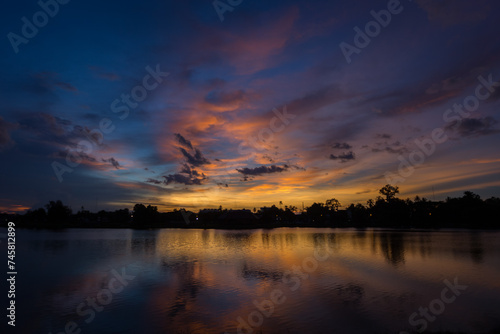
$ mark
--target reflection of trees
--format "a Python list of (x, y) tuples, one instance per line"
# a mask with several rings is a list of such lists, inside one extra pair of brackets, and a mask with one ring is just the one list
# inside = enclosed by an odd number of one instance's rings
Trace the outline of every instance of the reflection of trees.
[(254, 232), (237, 232), (227, 231), (226, 233), (222, 233), (221, 235), (224, 241), (230, 245), (234, 245), (239, 248), (243, 246), (248, 246), (252, 241), (252, 237), (254, 236)]
[(241, 270), (241, 274), (243, 278), (247, 280), (254, 279), (262, 280), (281, 281), (283, 275), (282, 271), (266, 269), (267, 268), (256, 268), (249, 266), (247, 262), (245, 261)]
[(480, 235), (476, 233), (471, 233), (470, 236), (470, 255), (473, 261), (478, 264), (483, 262), (484, 249), (482, 244), (481, 235)]
[(156, 251), (156, 247), (157, 231), (149, 231), (133, 230), (131, 238), (131, 250), (132, 254), (140, 255), (138, 254), (154, 255)]
[(454, 256), (464, 258), (471, 258), (473, 262), (478, 263), (483, 263), (484, 249), (481, 234), (476, 232), (472, 231), (466, 234), (457, 234), (453, 240), (452, 247), (452, 251)]
[(287, 233), (286, 235), (285, 233), (285, 238), (286, 246), (296, 246), (297, 244), (298, 239), (297, 237), (297, 233)]
[(364, 289), (362, 286), (355, 284), (351, 283), (346, 285), (339, 285), (335, 287), (335, 291), (342, 304), (346, 306), (359, 306), (365, 293)]
[(418, 240), (419, 249), (421, 257), (425, 258), (431, 255), (432, 251), (431, 242), (431, 238), (429, 234), (427, 233), (420, 233)]
[(404, 234), (402, 233), (388, 232), (390, 233), (382, 232), (379, 235), (380, 248), (387, 261), (394, 265), (398, 265), (405, 262), (405, 256)]
[(207, 247), (210, 243), (211, 240), (213, 236), (213, 230), (204, 230), (202, 231), (201, 232), (201, 238), (204, 246)]
[(270, 248), (270, 240), (269, 233), (265, 233), (265, 232), (261, 234), (262, 243), (263, 247), (267, 249)]
[(68, 249), (69, 243), (67, 240), (47, 240), (43, 241), (43, 249), (46, 250), (50, 251), (55, 254), (64, 251)]
[(351, 242), (353, 248), (358, 248), (365, 249), (366, 241), (367, 241), (366, 232), (365, 230), (356, 230), (356, 232), (352, 235)]

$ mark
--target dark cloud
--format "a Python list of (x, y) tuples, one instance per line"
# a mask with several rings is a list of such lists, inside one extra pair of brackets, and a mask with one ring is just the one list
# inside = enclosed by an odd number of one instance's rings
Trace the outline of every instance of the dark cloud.
[(407, 150), (405, 147), (392, 146), (388, 145), (386, 146), (380, 147), (376, 147), (371, 149), (373, 153), (385, 152), (393, 154), (402, 154), (408, 151)]
[(376, 134), (376, 137), (382, 139), (391, 139), (392, 137), (392, 135), (384, 133), (380, 134)]
[(459, 122), (454, 122), (449, 124), (446, 128), (446, 130), (456, 133), (460, 137), (476, 137), (498, 133), (500, 132), (500, 130), (494, 126), (499, 122), (492, 117), (487, 117), (483, 118), (466, 118)]
[(204, 157), (200, 150), (192, 145), (191, 141), (187, 139), (180, 134), (176, 132), (174, 135), (177, 141), (183, 146), (189, 149), (195, 153), (193, 154), (189, 153), (185, 148), (179, 147), (180, 152), (182, 153), (187, 160), (188, 164), (195, 167), (198, 167), (205, 164), (210, 164), (209, 160)]
[[(374, 144), (375, 145), (371, 147), (367, 145), (363, 147), (366, 148), (370, 148), (372, 152), (376, 153), (385, 152), (393, 154), (402, 154), (408, 151), (406, 147), (401, 144), (401, 142), (397, 141), (391, 143), (387, 141), (383, 141), (385, 142), (378, 142)], [(392, 136), (385, 134), (380, 135), (380, 134), (376, 137), (387, 139), (392, 137)]]
[(75, 124), (70, 120), (52, 115), (48, 113), (30, 113), (22, 116), (19, 122), (19, 130), (23, 132), (24, 138), (28, 138), (35, 141), (40, 145), (51, 147), (58, 149), (62, 147), (68, 146), (72, 148), (76, 148), (77, 144), (80, 140), (85, 139), (95, 143), (101, 142), (103, 136), (96, 132), (92, 132), (92, 130), (86, 127)]
[(179, 173), (171, 174), (162, 176), (163, 180), (148, 179), (146, 182), (155, 184), (159, 185), (160, 184), (168, 185), (172, 183), (182, 184), (187, 185), (201, 185), (207, 178), (205, 174), (198, 171), (192, 168), (187, 164), (183, 164)]
[(10, 135), (11, 131), (18, 127), (16, 126), (18, 125), (5, 121), (0, 115), (0, 151), (5, 149), (12, 145), (14, 143)]
[(293, 110), (295, 112), (299, 114), (311, 113), (321, 108), (343, 100), (351, 98), (356, 95), (352, 93), (347, 93), (343, 92), (339, 85), (335, 84), (330, 85), (326, 86), (309, 93), (303, 97), (293, 100), (286, 104), (289, 110)]
[(194, 178), (194, 179), (182, 174), (176, 174), (172, 174), (165, 176), (162, 177), (166, 180), (164, 180), (164, 184), (169, 185), (167, 184), (174, 183), (175, 183), (187, 185), (200, 185), (201, 183), (199, 179)]
[(344, 163), (349, 161), (351, 160), (355, 160), (355, 154), (351, 151), (350, 151), (346, 153), (345, 152), (339, 155), (335, 155), (331, 154), (329, 158), (329, 159), (334, 160), (340, 160), (340, 162)]
[(119, 80), (120, 78), (120, 76), (114, 73), (107, 71), (95, 66), (90, 66), (89, 68), (93, 71), (95, 75), (106, 80), (113, 81)]
[(60, 81), (56, 81), (55, 83), (54, 81), (54, 85), (59, 88), (67, 91), (76, 92), (78, 91), (78, 89), (69, 83)]
[(489, 101), (495, 101), (500, 99), (500, 89), (496, 89), (495, 91), (491, 93), (491, 95), (488, 100)]
[(350, 149), (353, 147), (347, 143), (343, 143), (337, 142), (336, 144), (335, 142), (333, 146), (332, 144), (332, 148), (337, 149)]
[(174, 135), (177, 141), (182, 145), (190, 149), (193, 149), (192, 143), (181, 135), (181, 134), (176, 133)]
[(207, 178), (205, 174), (196, 170), (194, 167), (198, 167), (210, 163), (208, 159), (205, 158), (199, 149), (194, 147), (190, 141), (177, 132), (174, 135), (179, 144), (191, 150), (194, 154), (189, 153), (184, 147), (178, 147), (180, 151), (187, 160), (187, 162), (182, 164), (178, 173), (165, 175), (162, 176), (163, 180), (148, 179), (146, 182), (156, 184), (163, 184), (168, 185), (174, 183), (188, 185), (201, 185)]
[(276, 162), (270, 155), (266, 154), (265, 154), (261, 157), (264, 159), (268, 160), (270, 164), (271, 163), (275, 163)]
[(169, 185), (167, 184), (175, 183), (187, 185), (201, 185), (202, 183), (206, 178), (204, 175), (201, 177), (191, 177), (191, 176), (179, 173), (175, 173), (177, 174), (171, 174), (164, 176), (163, 175), (164, 180), (164, 184)]
[(416, 0), (417, 4), (427, 12), (430, 21), (437, 21), (446, 26), (478, 22), (486, 18), (491, 10), (490, 2), (486, 0), (477, 0), (473, 2), (467, 1), (445, 0), (436, 1), (430, 0)]
[(227, 92), (211, 92), (205, 97), (205, 101), (211, 104), (216, 105), (229, 105), (243, 101), (245, 98), (245, 91), (241, 90), (235, 90), (237, 91)]
[(199, 149), (195, 148), (194, 151), (194, 155), (193, 155), (188, 152), (183, 148), (178, 148), (181, 152), (186, 158), (188, 163), (193, 166), (198, 167), (205, 164), (210, 164), (209, 160), (205, 158)]
[(30, 134), (35, 135), (41, 139), (54, 138), (59, 138), (71, 132), (73, 128), (71, 121), (46, 113), (35, 113), (26, 115), (19, 120), (20, 128), (23, 130), (27, 130)]
[[(398, 87), (391, 91), (379, 93), (369, 97), (362, 102), (363, 105), (367, 105), (374, 110), (378, 110), (378, 114), (385, 116), (392, 116), (405, 113), (420, 112), (430, 107), (434, 107), (441, 106), (448, 103), (453, 99), (465, 92), (470, 93), (470, 87), (478, 82), (477, 75), (479, 70), (482, 69), (496, 66), (500, 58), (498, 51), (498, 46), (490, 42), (491, 38), (487, 36), (482, 36), (471, 42), (469, 49), (479, 48), (481, 52), (469, 55), (469, 53), (467, 58), (453, 66), (430, 74), (422, 81), (413, 83), (411, 87)], [(465, 56), (465, 52), (463, 55), (459, 54), (460, 57)]]
[(284, 171), (290, 170), (290, 166), (285, 164), (283, 167), (274, 165), (268, 166), (261, 166), (253, 168), (250, 168), (236, 169), (238, 172), (246, 176), (257, 176), (265, 174), (280, 173)]
[(57, 88), (72, 92), (78, 92), (78, 89), (71, 84), (62, 80), (58, 79), (59, 75), (58, 73), (52, 72), (40, 72), (35, 75), (35, 76), (38, 80), (40, 85), (45, 87), (50, 90), (55, 90), (53, 89)]
[(145, 181), (148, 183), (150, 183), (158, 185), (162, 184), (164, 182), (150, 178)]
[(116, 169), (120, 169), (120, 165), (118, 161), (112, 157), (108, 159), (102, 159), (103, 162), (108, 162), (112, 164), (112, 166), (116, 168)]
[(56, 154), (56, 158), (61, 158), (65, 159), (70, 156), (73, 161), (79, 161), (80, 163), (85, 162), (95, 163), (97, 160), (96, 158), (82, 151), (78, 151), (74, 150), (76, 151), (71, 151), (71, 156), (68, 151), (58, 151)]
[(200, 174), (198, 171), (192, 168), (187, 164), (183, 164), (180, 172), (186, 174), (187, 174), (192, 177), (195, 177), (202, 176), (203, 173)]
[(103, 117), (96, 113), (85, 113), (82, 117), (83, 119), (88, 120), (94, 122), (98, 122)]

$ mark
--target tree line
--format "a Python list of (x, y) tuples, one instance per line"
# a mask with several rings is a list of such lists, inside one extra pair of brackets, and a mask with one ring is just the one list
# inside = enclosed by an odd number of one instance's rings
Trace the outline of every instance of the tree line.
[(75, 213), (60, 201), (51, 201), (43, 208), (28, 211), (23, 215), (11, 215), (3, 214), (2, 225), (8, 220), (17, 220), (18, 226), (47, 228), (86, 227), (116, 227), (139, 228), (181, 227), (202, 228), (266, 228), (290, 226), (333, 227), (345, 227), (426, 228), (461, 228), (492, 229), (500, 227), (499, 221), (500, 213), (500, 198), (494, 197), (484, 200), (480, 196), (469, 191), (464, 192), (462, 197), (448, 198), (443, 201), (433, 201), (417, 196), (413, 199), (398, 199), (399, 187), (388, 184), (379, 190), (379, 197), (368, 200), (365, 205), (359, 203), (344, 206), (335, 198), (328, 199), (323, 203), (314, 203), (299, 213), (296, 207), (279, 204), (259, 209), (245, 210), (215, 209), (207, 209), (191, 212), (184, 209), (175, 209), (171, 212), (159, 212), (157, 206), (136, 204), (132, 211), (126, 208), (114, 211), (100, 211), (94, 214), (83, 207)]

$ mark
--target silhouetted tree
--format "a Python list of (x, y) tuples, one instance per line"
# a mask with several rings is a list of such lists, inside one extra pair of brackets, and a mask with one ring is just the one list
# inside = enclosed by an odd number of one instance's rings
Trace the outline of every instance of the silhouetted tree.
[(325, 224), (327, 221), (329, 217), (329, 209), (321, 203), (314, 203), (309, 207), (307, 209), (307, 215), (311, 223), (316, 224)]
[(399, 188), (397, 186), (393, 186), (389, 184), (387, 184), (379, 190), (379, 192), (380, 194), (385, 196), (386, 197), (386, 201), (388, 202), (395, 198), (396, 194), (400, 193), (399, 192)]
[(65, 224), (69, 223), (72, 214), (72, 210), (67, 206), (63, 205), (63, 203), (59, 200), (55, 201), (51, 201), (45, 206), (47, 211), (47, 220), (49, 224), (53, 224), (58, 225)]
[(338, 211), (338, 209), (342, 206), (340, 202), (337, 199), (334, 198), (326, 200), (325, 205), (328, 209), (334, 211)]
[(159, 219), (159, 215), (157, 207), (149, 205), (147, 207), (142, 204), (135, 204), (133, 212), (133, 223), (137, 225), (143, 224), (144, 225), (153, 225), (157, 223)]

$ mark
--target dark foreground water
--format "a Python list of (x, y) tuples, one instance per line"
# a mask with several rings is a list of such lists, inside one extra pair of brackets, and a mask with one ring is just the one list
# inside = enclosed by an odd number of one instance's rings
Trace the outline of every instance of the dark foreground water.
[[(17, 231), (16, 328), (7, 332), (20, 333), (306, 333), (386, 333), (417, 332), (425, 329), (432, 332), (446, 331), (472, 333), (492, 332), (500, 329), (500, 233), (463, 231), (409, 232), (370, 230), (302, 229), (284, 229), (242, 231), (165, 229), (156, 231), (75, 229), (63, 231)], [(5, 280), (2, 284), (2, 310), (7, 307)], [(0, 246), (6, 263), (6, 239), (2, 238)], [(2, 315), (4, 328), (8, 318)]]

